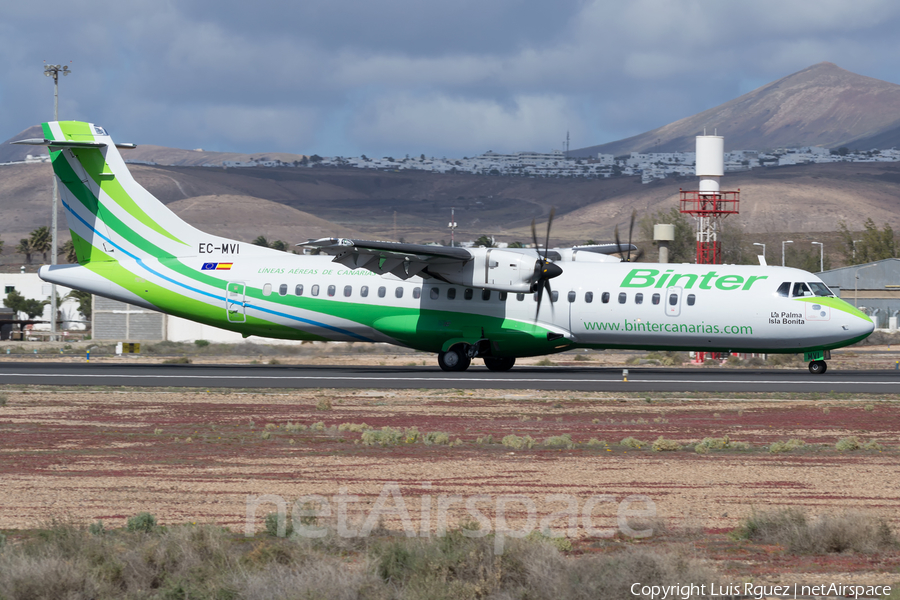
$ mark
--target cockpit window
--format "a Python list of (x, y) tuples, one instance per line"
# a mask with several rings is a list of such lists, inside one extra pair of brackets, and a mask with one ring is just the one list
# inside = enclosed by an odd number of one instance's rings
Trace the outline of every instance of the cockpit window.
[(832, 291), (824, 284), (820, 282), (809, 282), (809, 286), (814, 294), (821, 297), (833, 297), (834, 295)]
[(790, 293), (791, 283), (789, 282), (783, 282), (779, 287), (776, 292), (777, 295), (783, 297), (788, 297)]
[(792, 296), (796, 297), (813, 296), (812, 292), (806, 284), (801, 282), (794, 283)]

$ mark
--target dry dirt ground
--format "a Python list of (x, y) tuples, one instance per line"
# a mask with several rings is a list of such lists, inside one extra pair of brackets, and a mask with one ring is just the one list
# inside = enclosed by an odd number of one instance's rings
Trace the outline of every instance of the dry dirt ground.
[[(247, 496), (278, 495), (290, 505), (299, 497), (315, 493), (331, 498), (342, 491), (360, 498), (348, 508), (349, 522), (358, 524), (368, 514), (387, 484), (395, 481), (416, 529), (436, 530), (440, 497), (488, 495), (480, 510), (492, 520), (499, 496), (519, 495), (534, 502), (540, 520), (567, 508), (565, 502), (547, 500), (549, 494), (569, 494), (578, 514), (573, 532), (578, 551), (603, 550), (604, 544), (639, 543), (618, 534), (610, 540), (589, 536), (581, 516), (590, 497), (603, 497), (590, 511), (594, 528), (616, 528), (619, 503), (634, 494), (650, 497), (656, 509), (655, 535), (639, 544), (667, 537), (688, 542), (734, 575), (772, 576), (789, 571), (804, 581), (826, 581), (843, 572), (843, 581), (890, 582), (897, 578), (900, 555), (797, 558), (776, 550), (732, 542), (724, 535), (756, 510), (797, 506), (815, 515), (857, 509), (885, 517), (900, 531), (900, 430), (900, 395), (870, 396), (638, 394), (440, 390), (373, 391), (369, 390), (179, 390), (48, 388), (37, 386), (0, 389), (7, 402), (0, 409), (0, 529), (32, 528), (57, 517), (122, 526), (127, 517), (148, 510), (165, 523), (214, 522), (240, 530), (246, 525)], [(374, 428), (417, 429), (421, 438), (387, 447), (363, 444), (363, 434), (345, 425), (364, 423)], [(750, 445), (748, 450), (693, 451), (700, 439), (725, 436)], [(661, 436), (685, 448), (661, 452), (619, 444), (627, 436), (651, 442)], [(848, 435), (883, 444), (883, 449), (838, 452), (834, 443)], [(397, 365), (431, 358), (423, 355), (371, 355), (367, 360)], [(786, 453), (770, 454), (767, 445), (791, 438), (804, 439), (806, 447)], [(507, 511), (510, 528), (524, 526), (525, 504), (512, 502)], [(514, 449), (499, 442), (508, 434), (535, 439), (533, 448)], [(447, 520), (450, 527), (472, 516), (459, 504), (450, 507)], [(421, 437), (430, 432), (446, 432), (452, 445), (424, 443)], [(572, 448), (544, 446), (548, 437), (569, 434)], [(253, 523), (257, 528), (273, 505), (263, 505)], [(280, 362), (321, 360), (314, 357), (279, 356)], [(388, 515), (386, 525), (400, 529), (402, 519)], [(849, 368), (860, 355), (835, 359)], [(888, 365), (892, 350), (872, 359)], [(556, 518), (553, 527), (565, 527), (566, 518)]]

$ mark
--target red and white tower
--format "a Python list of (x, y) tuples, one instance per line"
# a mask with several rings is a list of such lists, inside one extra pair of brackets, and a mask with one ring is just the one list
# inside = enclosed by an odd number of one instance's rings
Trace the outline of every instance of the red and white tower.
[(720, 191), (720, 179), (724, 174), (724, 137), (712, 135), (696, 136), (696, 173), (699, 178), (699, 190), (691, 191), (680, 190), (680, 212), (697, 217), (696, 256), (696, 264), (719, 264), (721, 260), (721, 249), (718, 242), (719, 221), (728, 215), (739, 213), (739, 191)]

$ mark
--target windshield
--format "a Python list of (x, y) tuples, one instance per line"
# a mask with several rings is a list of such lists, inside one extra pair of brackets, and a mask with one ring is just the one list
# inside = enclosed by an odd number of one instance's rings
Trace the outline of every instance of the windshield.
[(827, 297), (834, 296), (833, 292), (823, 283), (819, 282), (809, 282), (808, 284), (811, 289), (816, 296)]

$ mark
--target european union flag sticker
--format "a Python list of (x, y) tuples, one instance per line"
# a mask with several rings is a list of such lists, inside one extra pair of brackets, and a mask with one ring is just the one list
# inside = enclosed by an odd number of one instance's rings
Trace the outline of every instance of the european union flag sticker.
[(203, 263), (201, 270), (216, 270), (217, 266), (218, 263)]

